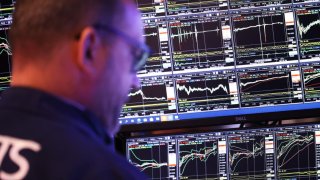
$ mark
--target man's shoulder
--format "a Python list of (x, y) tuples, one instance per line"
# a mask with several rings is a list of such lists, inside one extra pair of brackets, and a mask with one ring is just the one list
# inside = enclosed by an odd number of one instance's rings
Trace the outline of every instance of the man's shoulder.
[[(107, 177), (115, 177), (115, 179), (138, 179), (143, 178), (140, 173), (125, 160), (125, 158), (114, 152), (113, 147), (104, 143), (102, 139), (98, 136), (93, 135), (84, 128), (78, 127), (70, 127), (57, 123), (57, 124), (47, 121), (47, 124), (39, 124), (27, 125), (22, 123), (18, 131), (16, 131), (14, 126), (2, 126), (0, 121), (0, 145), (7, 144), (7, 147), (18, 147), (5, 150), (5, 156), (0, 161), (3, 160), (1, 166), (4, 167), (10, 166), (12, 162), (22, 167), (18, 159), (11, 159), (10, 154), (12, 150), (17, 150), (19, 153), (24, 152), (20, 155), (30, 167), (26, 177), (32, 179), (38, 177), (48, 179), (104, 179)], [(0, 146), (2, 151), (5, 146)], [(16, 123), (14, 117), (12, 123)], [(41, 116), (37, 117), (41, 119)]]
[[(95, 141), (89, 142), (84, 139), (80, 140), (77, 136), (64, 136), (64, 138), (50, 138), (43, 137), (49, 142), (45, 143), (44, 141), (5, 135), (0, 135), (0, 151), (5, 152), (4, 156), (0, 156), (1, 167), (3, 172), (15, 172), (10, 174), (8, 173), (8, 177), (1, 177), (1, 179), (83, 179), (104, 179), (110, 177), (114, 177), (114, 179), (139, 179), (144, 177), (121, 156), (113, 151), (112, 147), (94, 142)], [(18, 153), (14, 156), (10, 155), (13, 153)], [(15, 163), (15, 167), (11, 166)]]
[(19, 89), (13, 89), (0, 103), (0, 152), (5, 152), (0, 154), (1, 172), (12, 172), (7, 175), (16, 175), (7, 178), (0, 176), (0, 179), (39, 179), (104, 179), (112, 177), (115, 179), (143, 179), (143, 176), (125, 160), (125, 158), (117, 154), (110, 145), (107, 145), (103, 136), (92, 126), (92, 122), (82, 111), (67, 104), (60, 100), (45, 94), (33, 90)]

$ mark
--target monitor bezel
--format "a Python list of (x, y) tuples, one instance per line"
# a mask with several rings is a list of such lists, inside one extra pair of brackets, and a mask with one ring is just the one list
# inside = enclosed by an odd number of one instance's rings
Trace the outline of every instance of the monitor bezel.
[[(291, 110), (285, 111), (279, 111), (263, 113), (255, 112), (257, 113), (240, 114), (223, 116), (206, 118), (196, 118), (192, 119), (180, 120), (161, 122), (157, 122), (136, 124), (122, 125), (120, 129), (119, 133), (125, 133), (140, 132), (160, 130), (181, 129), (188, 128), (201, 127), (223, 125), (236, 124), (253, 122), (276, 121), (294, 119), (316, 118), (320, 118), (320, 108), (314, 108), (312, 109)], [(253, 111), (256, 109), (252, 109)]]

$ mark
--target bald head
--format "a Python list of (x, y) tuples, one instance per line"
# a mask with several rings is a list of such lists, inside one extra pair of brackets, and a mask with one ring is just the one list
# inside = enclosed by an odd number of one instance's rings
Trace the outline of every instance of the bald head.
[(11, 25), (10, 39), (14, 55), (18, 53), (24, 57), (35, 56), (48, 55), (60, 42), (74, 38), (80, 33), (83, 28), (101, 22), (114, 25), (117, 20), (121, 19), (122, 13), (121, 9), (127, 1), (111, 0), (92, 0), (88, 1), (70, 0), (18, 0), (14, 14), (14, 20), (12, 26)]

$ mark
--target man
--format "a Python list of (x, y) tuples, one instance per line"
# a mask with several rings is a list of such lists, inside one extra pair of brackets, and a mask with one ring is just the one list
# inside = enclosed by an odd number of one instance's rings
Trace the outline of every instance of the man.
[(135, 72), (144, 64), (148, 50), (144, 43), (139, 13), (131, 0), (92, 0), (88, 1), (70, 0), (17, 0), (10, 37), (13, 54), (12, 87), (3, 93), (0, 103), (0, 179), (143, 179), (144, 177), (140, 172), (112, 150), (111, 138), (118, 130), (118, 116), (122, 105), (127, 99), (127, 95), (131, 88), (136, 88), (140, 85)]

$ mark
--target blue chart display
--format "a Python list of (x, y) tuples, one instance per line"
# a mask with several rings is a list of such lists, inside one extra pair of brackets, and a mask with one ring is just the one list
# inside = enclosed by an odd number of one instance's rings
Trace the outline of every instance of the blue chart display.
[(297, 28), (299, 40), (300, 50), (300, 55), (302, 60), (308, 59), (311, 58), (319, 58), (320, 46), (320, 36), (318, 32), (320, 31), (320, 11), (319, 9), (309, 5), (302, 8), (297, 9), (296, 13), (297, 17)]
[(274, 176), (273, 167), (270, 163), (273, 163), (267, 157), (269, 156), (266, 150), (266, 139), (272, 138), (272, 133), (253, 133), (253, 135), (248, 134), (242, 135), (230, 135), (228, 139), (229, 143), (229, 147), (230, 179), (248, 179), (246, 178), (255, 179), (267, 179), (268, 176)]
[(171, 17), (169, 23), (169, 27), (171, 32), (170, 37), (172, 44), (172, 52), (173, 66), (175, 71), (187, 71), (191, 68), (198, 69), (204, 69), (212, 67), (231, 66), (233, 65), (232, 56), (232, 51), (229, 50), (232, 49), (231, 38), (224, 36), (222, 27), (229, 27), (230, 22), (229, 17), (225, 14), (219, 13), (221, 14), (201, 15), (196, 15), (192, 17)]
[(304, 63), (302, 67), (303, 79), (305, 87), (304, 90), (305, 100), (308, 101), (316, 101), (320, 99), (320, 92), (319, 94), (320, 86), (320, 63)]
[(277, 66), (261, 67), (249, 69), (242, 70), (238, 75), (240, 82), (240, 93), (241, 103), (242, 107), (253, 106), (259, 106), (264, 104), (268, 104), (272, 99), (272, 104), (284, 104), (296, 102), (302, 102), (302, 92), (300, 91), (302, 88), (299, 67), (295, 65), (286, 65), (282, 66)]
[[(264, 139), (261, 137), (256, 137), (252, 138), (252, 139), (249, 137), (245, 139), (241, 138), (236, 138), (230, 139), (230, 160), (232, 176), (238, 176), (243, 173), (246, 172), (263, 172), (265, 168), (264, 167)], [(257, 175), (257, 173), (254, 174)]]
[(179, 112), (191, 112), (195, 110), (202, 111), (206, 111), (208, 110), (234, 108), (239, 106), (236, 85), (236, 79), (234, 75), (234, 71), (219, 71), (221, 72), (211, 73), (210, 72), (204, 73), (197, 73), (182, 75), (176, 77), (176, 89), (178, 100), (178, 108)]
[(219, 177), (219, 169), (218, 164), (219, 160), (218, 149), (218, 138), (209, 137), (202, 139), (198, 137), (192, 138), (190, 137), (185, 140), (182, 138), (178, 140), (179, 156), (179, 175), (182, 179), (186, 178), (191, 179), (202, 179), (215, 178)]
[(168, 170), (167, 172), (168, 164), (168, 157), (166, 156), (167, 150), (167, 145), (164, 143), (159, 143), (161, 144), (149, 145), (144, 147), (138, 146), (139, 147), (133, 146), (129, 147), (130, 149), (130, 153), (131, 162), (136, 166), (143, 172), (144, 172), (150, 176), (152, 176), (152, 179), (157, 179), (157, 178), (161, 179), (163, 177), (168, 177)]
[(306, 131), (306, 132), (302, 131), (294, 132), (283, 131), (276, 133), (277, 145), (277, 169), (279, 173), (280, 178), (296, 177), (303, 178), (307, 177), (316, 178), (317, 176), (317, 171), (315, 159), (316, 159), (316, 151), (315, 134), (311, 132)]
[[(320, 58), (320, 2), (311, 0), (274, 0), (270, 1), (260, 0), (208, 0), (136, 0), (138, 6), (142, 12), (142, 20), (144, 24), (146, 43), (153, 49), (153, 53), (142, 70), (138, 72), (142, 85), (141, 90), (147, 93), (152, 89), (152, 97), (164, 98), (153, 102), (138, 99), (130, 93), (131, 100), (124, 106), (119, 122), (124, 125), (156, 122), (186, 120), (191, 119), (206, 119), (220, 117), (230, 117), (242, 115), (265, 114), (273, 112), (285, 113), (289, 111), (302, 110), (313, 110), (318, 108), (320, 104), (319, 66)], [(147, 82), (151, 79), (157, 79), (158, 83), (153, 85)], [(159, 86), (162, 80), (163, 87)]]
[[(162, 178), (163, 179), (265, 179), (318, 179), (320, 170), (320, 124), (253, 129), (200, 133), (202, 134), (189, 134), (171, 135), (159, 137), (148, 137), (127, 139), (127, 157), (130, 162), (148, 175), (152, 179)], [(134, 156), (132, 152), (137, 152)], [(148, 167), (148, 171), (147, 169), (142, 167)]]
[(235, 10), (236, 15), (232, 15), (233, 23), (233, 32), (235, 49), (236, 63), (238, 65), (245, 65), (267, 63), (275, 63), (283, 61), (298, 60), (298, 54), (296, 50), (297, 47), (296, 42), (294, 22), (293, 21), (294, 17), (293, 10), (287, 6), (282, 7), (264, 8), (258, 10), (254, 9), (239, 15)]
[(170, 139), (161, 137), (158, 138), (150, 139), (149, 143), (130, 143), (127, 148), (128, 148), (128, 152), (129, 162), (136, 166), (139, 170), (143, 172), (151, 178), (149, 179), (165, 179), (172, 176), (176, 173), (175, 168), (176, 164), (175, 157), (176, 151), (175, 149), (176, 145), (175, 140)]
[(4, 90), (5, 89), (9, 86), (11, 74), (11, 58), (12, 54), (11, 49), (8, 42), (7, 37), (8, 28), (5, 28), (1, 29), (0, 27), (0, 73), (0, 91)]
[(7, 88), (9, 86), (11, 79), (11, 61), (12, 53), (11, 48), (8, 41), (8, 36), (9, 26), (11, 25), (12, 21), (12, 16), (13, 6), (15, 1), (10, 0), (0, 1), (0, 92)]

